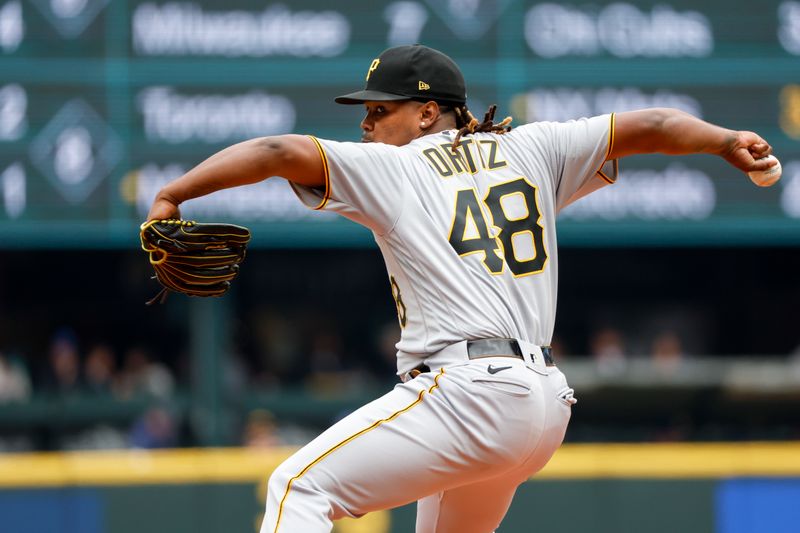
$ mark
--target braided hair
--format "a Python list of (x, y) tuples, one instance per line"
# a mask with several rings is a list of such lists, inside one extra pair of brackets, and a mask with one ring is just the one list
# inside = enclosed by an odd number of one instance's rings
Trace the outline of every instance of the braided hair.
[(497, 106), (493, 104), (488, 109), (484, 117), (483, 122), (479, 122), (468, 109), (466, 105), (456, 106), (452, 108), (456, 116), (456, 126), (459, 130), (452, 145), (452, 151), (455, 153), (462, 136), (478, 132), (491, 132), (499, 134), (503, 134), (513, 129), (509, 125), (512, 121), (512, 117), (508, 116), (496, 125), (493, 121)]

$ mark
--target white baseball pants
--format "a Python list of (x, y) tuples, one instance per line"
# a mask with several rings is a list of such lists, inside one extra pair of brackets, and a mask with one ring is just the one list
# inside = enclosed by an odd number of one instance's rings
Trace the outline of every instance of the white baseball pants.
[(563, 374), (555, 367), (530, 368), (523, 360), (504, 357), (484, 357), (420, 375), (342, 419), (280, 465), (269, 479), (266, 512), (260, 533), (329, 533), (334, 519), (345, 517), (357, 517), (374, 510), (393, 508), (418, 500), (416, 533), (490, 533), (497, 528), (506, 513), (518, 485), (543, 467), (563, 441), (574, 398)]

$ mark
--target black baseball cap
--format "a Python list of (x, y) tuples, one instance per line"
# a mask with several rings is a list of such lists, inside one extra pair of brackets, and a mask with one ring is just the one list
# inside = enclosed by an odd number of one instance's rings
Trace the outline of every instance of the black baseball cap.
[(430, 100), (449, 105), (462, 105), (466, 103), (466, 90), (463, 76), (458, 66), (450, 57), (439, 51), (419, 44), (399, 46), (387, 49), (377, 58), (372, 61), (367, 72), (365, 89), (335, 98), (335, 102), (342, 104), (360, 104), (366, 101)]

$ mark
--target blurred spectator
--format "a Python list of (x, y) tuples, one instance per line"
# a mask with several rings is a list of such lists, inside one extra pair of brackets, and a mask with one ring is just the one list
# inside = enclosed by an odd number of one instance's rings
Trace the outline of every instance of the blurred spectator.
[(222, 377), (221, 384), (226, 395), (230, 398), (240, 398), (247, 390), (247, 386), (249, 378), (251, 374), (246, 361), (243, 351), (239, 349), (235, 342), (233, 346), (232, 350), (221, 358), (222, 372)]
[(34, 441), (29, 434), (21, 433), (7, 435), (7, 434), (0, 435), (0, 453), (20, 453), (32, 451), (35, 449)]
[(627, 364), (623, 338), (621, 333), (616, 328), (606, 327), (596, 331), (592, 336), (590, 340), (590, 346), (591, 354), (596, 364), (597, 370), (600, 375), (610, 376), (617, 375), (625, 371)]
[(654, 338), (650, 351), (655, 371), (660, 375), (665, 375), (670, 376), (675, 374), (679, 369), (684, 358), (684, 352), (682, 343), (680, 338), (674, 331), (663, 331)]
[(259, 357), (258, 365), (260, 372), (257, 381), (262, 384), (272, 387), (279, 387), (287, 383), (297, 381), (298, 355), (301, 351), (300, 347), (299, 330), (293, 322), (278, 311), (266, 307), (257, 309), (253, 314), (251, 329), (254, 333), (254, 340)]
[[(789, 369), (790, 374), (795, 381), (800, 383), (800, 345), (792, 351), (789, 355), (788, 361)], [(798, 431), (800, 431), (800, 426), (798, 426)]]
[(85, 387), (88, 392), (99, 395), (110, 395), (113, 391), (115, 376), (115, 358), (111, 348), (106, 343), (98, 343), (89, 350), (84, 363), (84, 375)]
[(311, 340), (309, 363), (309, 373), (307, 377), (307, 386), (318, 392), (335, 392), (341, 390), (345, 370), (342, 359), (341, 350), (341, 340), (338, 334), (332, 331), (317, 331)]
[(168, 368), (162, 363), (153, 361), (147, 351), (140, 347), (135, 347), (128, 350), (125, 355), (123, 367), (119, 380), (119, 392), (123, 399), (143, 395), (164, 399), (171, 397), (174, 387), (174, 380)]
[(312, 338), (311, 343), (309, 361), (309, 373), (306, 380), (306, 385), (315, 393), (334, 395), (348, 394), (359, 390), (363, 390), (371, 380), (365, 364), (360, 364), (353, 368), (346, 365), (343, 350), (343, 341), (337, 330), (322, 330), (315, 333)]
[(71, 451), (78, 450), (100, 450), (123, 449), (127, 448), (128, 444), (125, 432), (108, 424), (101, 423), (80, 431), (74, 432), (66, 432), (58, 437), (58, 449)]
[(272, 448), (281, 444), (274, 415), (267, 410), (259, 409), (251, 412), (248, 416), (246, 424), (243, 433), (243, 446), (250, 448)]
[(0, 403), (4, 403), (16, 401), (24, 401), (30, 396), (31, 388), (30, 379), (26, 369), (22, 363), (15, 359), (7, 356), (0, 352)]
[(556, 362), (557, 365), (559, 361), (565, 361), (569, 356), (570, 352), (569, 348), (560, 337), (554, 335), (551, 341), (550, 346), (552, 355)]
[(159, 407), (154, 407), (145, 412), (133, 425), (130, 432), (130, 443), (131, 447), (149, 449), (176, 447), (177, 443), (177, 431), (175, 422), (172, 416), (166, 409)]
[(49, 366), (46, 371), (45, 380), (47, 391), (58, 395), (78, 392), (80, 388), (80, 364), (77, 337), (71, 329), (62, 328), (54, 335), (49, 349), (48, 360)]

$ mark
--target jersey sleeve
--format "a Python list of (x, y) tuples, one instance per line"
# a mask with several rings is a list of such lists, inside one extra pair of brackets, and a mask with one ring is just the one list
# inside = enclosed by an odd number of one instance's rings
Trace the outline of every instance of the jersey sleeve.
[(536, 150), (541, 154), (549, 171), (556, 197), (556, 210), (558, 211), (582, 197), (590, 193), (616, 181), (618, 172), (617, 160), (606, 161), (613, 147), (614, 129), (614, 114), (598, 116), (565, 122), (544, 122), (525, 125), (526, 131)]
[(361, 143), (339, 142), (310, 137), (316, 144), (325, 167), (326, 183), (324, 188), (311, 188), (290, 182), (295, 193), (304, 204), (313, 209), (321, 209), (334, 211), (382, 235), (392, 228), (401, 213), (406, 182), (400, 150), (396, 147), (378, 143)]

